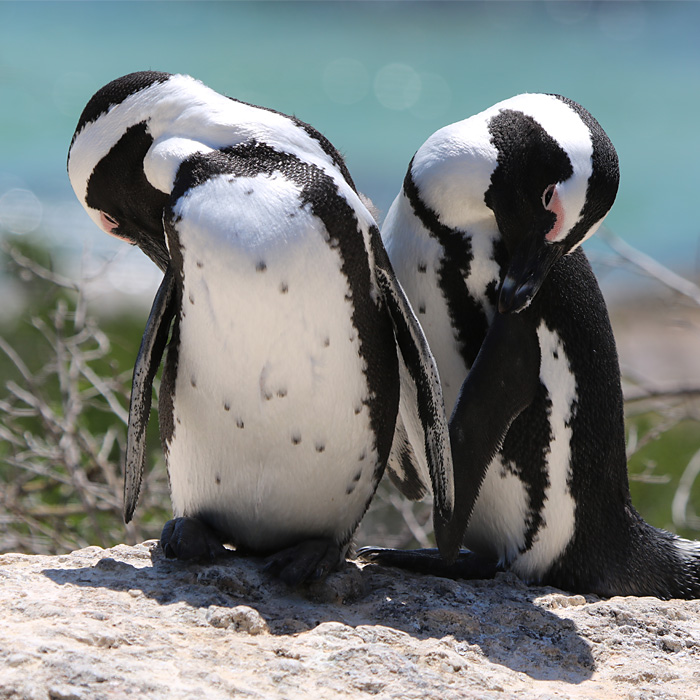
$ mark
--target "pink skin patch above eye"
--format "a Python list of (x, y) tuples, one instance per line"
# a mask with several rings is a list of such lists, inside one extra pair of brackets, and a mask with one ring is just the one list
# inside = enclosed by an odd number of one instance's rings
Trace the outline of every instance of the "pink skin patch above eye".
[(113, 218), (104, 212), (100, 210), (100, 225), (103, 230), (110, 235), (120, 240), (131, 242), (125, 237), (120, 235), (116, 232), (120, 224)]
[(564, 209), (557, 188), (555, 187), (549, 204), (546, 208), (554, 213), (556, 217), (555, 223), (551, 230), (546, 234), (545, 239), (550, 242), (554, 242), (557, 241), (561, 233), (564, 219)]
[(116, 235), (115, 231), (118, 227), (118, 222), (104, 212), (100, 210), (100, 224), (104, 231), (110, 235)]

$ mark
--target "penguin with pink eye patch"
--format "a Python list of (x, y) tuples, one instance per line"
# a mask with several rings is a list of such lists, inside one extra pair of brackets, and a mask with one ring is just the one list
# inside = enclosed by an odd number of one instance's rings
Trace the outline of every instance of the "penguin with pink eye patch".
[(416, 495), (418, 473), (429, 474), (439, 511), (451, 509), (452, 477), (448, 431), (437, 370), (418, 323), (391, 269), (378, 229), (340, 154), (321, 133), (299, 119), (221, 95), (190, 76), (147, 71), (119, 77), (98, 90), (83, 109), (69, 149), (68, 172), (74, 192), (90, 217), (102, 230), (140, 248), (165, 272), (147, 321), (134, 369), (126, 445), (124, 496), (125, 522), (134, 516), (146, 462), (146, 437), (154, 378), (165, 355), (158, 405), (160, 434), (168, 471), (174, 518), (164, 525), (160, 542), (165, 556), (185, 561), (208, 560), (234, 552), (268, 555), (268, 570), (291, 585), (323, 578), (342, 563), (385, 468), (400, 465), (403, 488)]
[(617, 155), (606, 134), (592, 116), (581, 105), (560, 96), (526, 94), (505, 101), (487, 111), (490, 151), (497, 152), (496, 163), (488, 188), (484, 192), (484, 204), (493, 214), (510, 258), (507, 273), (502, 281), (498, 304), (500, 312), (519, 312), (529, 304), (554, 264), (575, 249), (595, 232), (614, 202), (619, 180)]
[(366, 559), (457, 578), (481, 578), (507, 568), (525, 580), (583, 593), (700, 598), (700, 545), (648, 525), (632, 506), (628, 485), (622, 391), (616, 348), (604, 300), (580, 243), (595, 232), (613, 204), (619, 184), (618, 158), (610, 139), (589, 112), (575, 102), (557, 95), (523, 94), (504, 101), (472, 117), (439, 130), (421, 146), (411, 161), (401, 190), (386, 217), (381, 233), (392, 265), (418, 317), (438, 366), (450, 427), (454, 469), (455, 503), (452, 518), (436, 518), (436, 539), (443, 559), (430, 549), (411, 552), (371, 549), (360, 552)]

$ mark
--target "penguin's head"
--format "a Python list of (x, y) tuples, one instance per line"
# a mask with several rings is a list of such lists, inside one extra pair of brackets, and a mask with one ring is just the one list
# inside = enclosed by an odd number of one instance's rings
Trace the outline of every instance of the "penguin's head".
[(435, 211), (444, 224), (468, 232), (471, 227), (488, 225), (494, 221), (508, 250), (510, 263), (500, 289), (499, 310), (503, 313), (519, 312), (529, 305), (553, 265), (595, 232), (613, 204), (619, 184), (619, 170), (616, 150), (598, 122), (580, 105), (559, 95), (525, 94), (506, 100), (475, 116), (442, 129), (429, 138), (413, 159), (413, 176), (427, 205)]
[(144, 160), (154, 142), (151, 123), (155, 111), (160, 109), (153, 93), (153, 88), (170, 80), (171, 74), (156, 72), (138, 72), (121, 77), (102, 87), (89, 101), (81, 115), (71, 142), (68, 157), (68, 173), (73, 188), (79, 200), (95, 223), (107, 233), (138, 246), (163, 270), (168, 266), (169, 258), (162, 221), (164, 208), (169, 200), (169, 193), (155, 187), (146, 175)]

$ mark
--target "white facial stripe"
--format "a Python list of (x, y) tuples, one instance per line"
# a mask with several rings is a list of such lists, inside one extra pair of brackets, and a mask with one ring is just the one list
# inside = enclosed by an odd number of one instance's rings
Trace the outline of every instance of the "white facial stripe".
[(605, 215), (588, 229), (586, 233), (569, 251), (570, 253), (595, 234), (606, 217), (607, 213)]
[(95, 167), (109, 152), (123, 136), (129, 128), (148, 119), (159, 98), (167, 88), (169, 81), (165, 83), (156, 83), (130, 96), (94, 121), (86, 124), (76, 136), (71, 148), (68, 169), (69, 177), (79, 200), (85, 205), (88, 181)]
[(585, 205), (588, 181), (592, 173), (593, 144), (588, 128), (578, 115), (567, 103), (553, 96), (542, 94), (524, 94), (507, 99), (472, 117), (445, 127), (434, 133), (417, 152), (413, 164), (412, 175), (427, 206), (440, 214), (440, 221), (452, 229), (475, 225), (494, 216), (484, 203), (484, 194), (490, 188), (492, 174), (497, 165), (498, 152), (492, 143), (488, 125), (492, 118), (500, 112), (507, 109), (520, 111), (538, 122), (568, 155), (574, 171), (573, 176), (558, 185), (557, 190), (563, 209), (563, 217), (558, 228), (558, 235), (551, 242), (562, 240), (580, 219)]
[(434, 133), (417, 152), (413, 160), (412, 176), (426, 205), (439, 214), (440, 221), (450, 228), (463, 228), (466, 222), (474, 223), (494, 218), (484, 201), (484, 194), (489, 188), (492, 174), (497, 164), (498, 151), (492, 144), (485, 112), (470, 118), (447, 126)]
[(559, 230), (559, 234), (552, 242), (562, 240), (580, 219), (585, 205), (588, 181), (592, 173), (593, 145), (589, 129), (576, 112), (565, 102), (551, 95), (539, 94), (523, 94), (504, 101), (494, 106), (497, 110), (511, 109), (520, 111), (537, 121), (568, 155), (574, 171), (571, 177), (558, 185), (557, 190), (563, 206), (564, 217)]
[(285, 116), (240, 103), (223, 96), (189, 76), (175, 75), (164, 82), (154, 84), (130, 96), (93, 122), (87, 124), (76, 138), (72, 146), (69, 167), (69, 176), (81, 201), (85, 201), (87, 183), (94, 168), (109, 152), (129, 128), (144, 121), (148, 122), (148, 130), (156, 141), (164, 137), (177, 137), (200, 142), (210, 148), (233, 145), (253, 136), (262, 129), (286, 131), (302, 131)]
[(189, 155), (253, 140), (263, 143), (278, 151), (292, 154), (304, 161), (318, 166), (336, 182), (342, 195), (348, 199), (365, 224), (374, 221), (345, 181), (337, 167), (323, 150), (319, 142), (285, 115), (239, 102), (218, 93), (189, 76), (175, 75), (164, 82), (155, 84), (130, 96), (93, 122), (87, 124), (76, 137), (71, 149), (69, 164), (69, 176), (76, 194), (98, 226), (100, 214), (90, 211), (85, 203), (89, 178), (97, 165), (120, 140), (128, 128), (145, 121), (155, 142), (145, 165), (147, 177), (153, 186), (162, 191), (170, 191), (177, 167)]

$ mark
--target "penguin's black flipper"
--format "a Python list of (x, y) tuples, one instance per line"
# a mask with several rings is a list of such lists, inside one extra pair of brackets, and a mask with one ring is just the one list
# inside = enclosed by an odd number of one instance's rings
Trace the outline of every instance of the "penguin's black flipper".
[(503, 567), (495, 560), (468, 550), (462, 550), (454, 562), (449, 563), (444, 560), (437, 549), (420, 549), (404, 551), (400, 550), (371, 547), (363, 547), (357, 553), (358, 558), (373, 564), (399, 568), (419, 573), (454, 579), (492, 579), (498, 571), (504, 571)]
[[(402, 417), (402, 413), (406, 413), (409, 409), (400, 405), (397, 417), (390, 455), (387, 465), (387, 471), (392, 482), (406, 498), (416, 501), (421, 500), (428, 491), (430, 480), (429, 473), (421, 473), (421, 466), (426, 469), (425, 458), (420, 462), (409, 439)], [(408, 373), (402, 362), (401, 377)]]
[(126, 452), (123, 513), (126, 524), (132, 519), (138, 498), (145, 464), (146, 431), (150, 414), (153, 381), (161, 361), (168, 338), (170, 326), (176, 312), (174, 277), (170, 267), (168, 267), (154, 299), (135, 364), (132, 382)]
[(434, 495), (435, 515), (447, 520), (451, 515), (454, 505), (453, 471), (448, 428), (440, 382), (436, 364), (419, 323), (394, 273), (385, 250), (376, 231), (376, 242), (373, 247), (377, 282), (393, 323), (395, 336), (399, 350), (400, 384), (400, 398), (399, 413), (390, 462), (395, 482), (409, 498), (420, 492), (427, 471), (429, 475)]
[(455, 509), (451, 519), (435, 518), (435, 533), (438, 546), (448, 562), (454, 561), (459, 552), (466, 528), (488, 467), (513, 421), (533, 401), (539, 385), (540, 352), (536, 329), (527, 311), (510, 314), (496, 314), (473, 365), (464, 381), (450, 421), (450, 436), (454, 465)]

